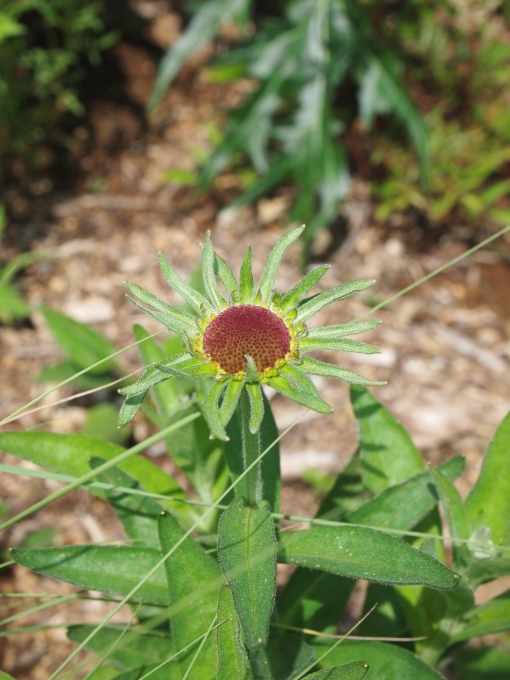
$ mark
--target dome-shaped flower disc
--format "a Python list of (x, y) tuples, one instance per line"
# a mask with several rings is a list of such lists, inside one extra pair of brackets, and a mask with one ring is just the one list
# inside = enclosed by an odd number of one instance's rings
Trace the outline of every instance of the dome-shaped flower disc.
[(274, 367), (277, 361), (284, 360), (290, 350), (291, 336), (284, 322), (277, 315), (265, 308), (253, 305), (238, 305), (227, 309), (214, 318), (207, 327), (204, 334), (203, 343), (204, 352), (228, 374), (236, 374), (246, 370), (247, 366), (246, 356), (252, 356), (259, 373)]

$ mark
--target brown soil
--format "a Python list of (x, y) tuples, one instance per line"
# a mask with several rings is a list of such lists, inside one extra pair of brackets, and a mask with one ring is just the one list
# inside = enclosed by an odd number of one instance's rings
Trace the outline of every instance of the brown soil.
[[(61, 356), (36, 307), (45, 303), (103, 332), (119, 349), (132, 341), (132, 324), (140, 323), (153, 333), (159, 326), (125, 302), (123, 281), (129, 278), (169, 302), (178, 303), (177, 295), (166, 286), (157, 266), (156, 254), (160, 249), (184, 277), (197, 266), (206, 229), (211, 229), (215, 249), (237, 270), (248, 243), (255, 248), (254, 274), (259, 276), (268, 254), (284, 228), (291, 193), (285, 189), (251, 207), (236, 211), (219, 209), (241, 188), (236, 175), (223, 174), (209, 194), (199, 195), (164, 180), (166, 169), (195, 170), (197, 153), (209, 153), (208, 123), (221, 121), (224, 107), (234, 105), (251, 86), (247, 81), (229, 87), (209, 83), (197, 62), (186, 70), (144, 127), (131, 108), (110, 102), (92, 102), (86, 126), (78, 127), (72, 161), (79, 170), (75, 190), (64, 195), (55, 190), (52, 175), (31, 180), (21, 173), (19, 186), (11, 185), (7, 198), (12, 210), (30, 231), (33, 250), (52, 256), (29, 267), (18, 283), (34, 311), (29, 325), (0, 329), (1, 419), (47, 389), (35, 381), (40, 370)], [(373, 392), (407, 427), (426, 461), (438, 462), (460, 453), (466, 456), (467, 468), (457, 485), (464, 495), (476, 479), (486, 444), (508, 409), (510, 270), (507, 257), (486, 248), (380, 310), (375, 316), (384, 322), (366, 338), (384, 350), (381, 355), (341, 357), (342, 365), (371, 378), (388, 381), (388, 385)], [(323, 284), (328, 287), (353, 278), (377, 278), (374, 289), (331, 307), (313, 321), (318, 324), (340, 323), (368, 313), (371, 303), (385, 299), (466, 250), (468, 237), (477, 241), (496, 230), (490, 225), (480, 225), (475, 234), (466, 226), (431, 239), (408, 217), (396, 229), (374, 225), (368, 185), (357, 179), (341, 210), (351, 228), (347, 243), (328, 258), (332, 267)], [(283, 511), (311, 515), (319, 500), (314, 492), (299, 481), (307, 468), (318, 468), (332, 474), (339, 470), (356, 447), (356, 427), (349, 404), (348, 385), (320, 378), (315, 382), (335, 411), (333, 416), (319, 416), (275, 395), (272, 402), (280, 429), (302, 418), (282, 441)], [(8, 530), (3, 545), (18, 546), (31, 532), (50, 527), (56, 529), (58, 545), (121, 539), (121, 529), (104, 502), (77, 491)], [(0, 639), (0, 667), (20, 680), (44, 680), (72, 650), (62, 628)], [(47, 408), (14, 421), (8, 428), (44, 427), (55, 432), (79, 432), (86, 415), (86, 407), (72, 403), (56, 406), (48, 405), (74, 392), (64, 387), (43, 400)], [(155, 67), (147, 52), (123, 42), (114, 51), (126, 80), (127, 95), (139, 106), (146, 104)], [(74, 601), (13, 622), (10, 627), (98, 621), (110, 609), (106, 603)], [(3, 474), (0, 479), (0, 494), (11, 515), (46, 496), (59, 485)], [(3, 593), (70, 593), (73, 589), (15, 566), (3, 572)], [(278, 275), (277, 288), (285, 291), (300, 278), (299, 247), (289, 249)], [(135, 350), (129, 350), (120, 359), (128, 371), (141, 366)], [(316, 262), (328, 248), (330, 235), (323, 231), (315, 247)], [(45, 202), (35, 225), (26, 196)], [(145, 438), (148, 428), (140, 418), (134, 429), (135, 441)], [(26, 236), (12, 237), (5, 256), (12, 256)], [(499, 252), (510, 253), (510, 238), (499, 242)], [(2, 462), (21, 464), (5, 453)], [(128, 621), (129, 612), (124, 611), (115, 620)], [(154, 450), (154, 459), (164, 464), (164, 457)]]

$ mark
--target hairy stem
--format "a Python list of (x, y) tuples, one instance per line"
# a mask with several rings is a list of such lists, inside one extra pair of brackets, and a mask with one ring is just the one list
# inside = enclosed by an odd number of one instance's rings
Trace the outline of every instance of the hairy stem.
[[(247, 390), (243, 387), (240, 397), (241, 407), (241, 420), (244, 470), (259, 457), (261, 453), (260, 444), (260, 432), (258, 431), (254, 434), (250, 432), (250, 402)], [(255, 507), (261, 500), (261, 480), (260, 461), (246, 474), (245, 493), (245, 499), (248, 505)]]

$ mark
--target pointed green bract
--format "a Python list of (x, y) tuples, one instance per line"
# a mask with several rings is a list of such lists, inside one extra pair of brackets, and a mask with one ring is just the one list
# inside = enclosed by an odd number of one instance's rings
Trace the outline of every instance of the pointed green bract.
[(305, 337), (299, 340), (300, 351), (305, 352), (320, 350), (332, 350), (370, 354), (381, 353), (380, 349), (369, 344), (357, 341), (340, 338), (327, 338)]
[(135, 394), (127, 396), (120, 409), (117, 423), (119, 428), (125, 427), (134, 417), (140, 408), (148, 390), (143, 390)]
[(370, 380), (351, 371), (336, 365), (330, 364), (308, 357), (304, 357), (298, 361), (299, 367), (305, 372), (310, 374), (336, 378), (355, 385), (368, 386), (384, 386), (386, 382)]
[(216, 253), (214, 253), (214, 270), (225, 287), (229, 295), (238, 289), (238, 285), (234, 275), (231, 269), (223, 258), (222, 258)]
[(230, 380), (226, 388), (220, 410), (221, 421), (225, 426), (230, 421), (238, 403), (240, 395), (244, 385), (244, 380)]
[(215, 262), (214, 253), (210, 238), (210, 231), (207, 231), (205, 243), (202, 252), (202, 270), (204, 285), (210, 300), (216, 308), (216, 311), (219, 311), (225, 303), (217, 284), (215, 274)]
[(322, 265), (309, 272), (288, 292), (282, 296), (280, 303), (283, 312), (285, 313), (298, 306), (301, 301), (306, 295), (318, 282), (330, 268), (330, 265)]
[(310, 329), (308, 329), (306, 338), (331, 338), (359, 334), (377, 327), (381, 322), (377, 320), (376, 321), (360, 322), (356, 322), (345, 324), (334, 325)]
[[(165, 319), (164, 323), (173, 330), (174, 328), (182, 330), (193, 336), (197, 331), (196, 319), (190, 314), (182, 310), (176, 309), (165, 303), (151, 293), (145, 290), (136, 284), (128, 282), (126, 284), (127, 288), (142, 302), (154, 308), (159, 314), (154, 318)], [(131, 302), (147, 313), (154, 315), (153, 310), (146, 310), (128, 297)]]
[(261, 390), (260, 383), (247, 383), (246, 386), (250, 402), (250, 417), (249, 428), (251, 433), (254, 434), (259, 431), (264, 415), (264, 405)]
[(216, 631), (217, 651), (216, 678), (224, 680), (248, 680), (249, 667), (247, 654), (243, 642), (241, 629), (230, 586), (225, 584), (220, 590), (217, 612), (217, 622), (220, 624)]
[(252, 253), (251, 246), (248, 247), (240, 269), (239, 294), (239, 300), (240, 304), (250, 304), (253, 302), (255, 295), (255, 288), (252, 270)]
[(324, 307), (336, 301), (344, 299), (356, 292), (362, 291), (375, 283), (375, 280), (367, 280), (361, 279), (347, 282), (332, 289), (319, 294), (313, 297), (298, 308), (298, 313), (296, 319), (297, 323), (305, 322)]
[[(300, 385), (304, 381), (291, 381), (285, 376), (281, 375), (277, 375), (268, 379), (267, 384), (285, 397), (317, 412), (326, 414), (333, 413), (333, 409), (320, 397), (310, 392), (301, 389)], [(311, 382), (313, 382), (306, 376)]]
[(222, 419), (218, 405), (218, 403), (221, 393), (226, 387), (227, 381), (217, 381), (213, 386), (201, 404), (201, 409), (205, 419), (211, 431), (211, 434), (221, 440), (228, 441), (228, 437)]
[(189, 359), (189, 354), (183, 353), (165, 361), (161, 362), (156, 366), (152, 366), (146, 369), (140, 378), (134, 383), (118, 390), (119, 393), (125, 396), (135, 395), (147, 390), (151, 387), (169, 378), (168, 371), (162, 370), (161, 366), (169, 367), (173, 365), (173, 364), (178, 365), (185, 359)]
[(275, 284), (276, 275), (284, 253), (287, 248), (298, 239), (306, 227), (303, 226), (288, 232), (281, 237), (270, 253), (259, 282), (259, 288), (261, 295), (261, 302), (266, 304), (270, 302), (271, 292)]
[(214, 314), (215, 310), (209, 301), (200, 293), (193, 288), (177, 274), (165, 258), (162, 253), (158, 253), (158, 258), (162, 272), (168, 284), (182, 296), (186, 299), (189, 304), (194, 308), (196, 312), (201, 313), (202, 306), (206, 310), (208, 314)]
[(218, 556), (227, 581), (231, 587), (236, 609), (242, 626), (247, 647), (251, 649), (261, 648), (266, 644), (269, 632), (269, 621), (273, 607), (276, 590), (276, 544), (274, 528), (268, 504), (264, 502), (256, 508), (248, 506), (243, 498), (239, 497), (234, 499), (221, 516), (218, 531)]
[(155, 367), (163, 372), (173, 375), (200, 380), (207, 378), (214, 377), (216, 373), (211, 364), (207, 360), (197, 357), (187, 355), (187, 357), (176, 362), (171, 361), (158, 363)]

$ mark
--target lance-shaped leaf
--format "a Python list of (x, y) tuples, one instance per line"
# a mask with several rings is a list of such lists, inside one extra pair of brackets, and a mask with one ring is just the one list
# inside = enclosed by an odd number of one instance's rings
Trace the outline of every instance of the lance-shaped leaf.
[(238, 403), (240, 395), (245, 383), (243, 380), (230, 380), (225, 391), (220, 409), (220, 414), (223, 425), (225, 425), (229, 423), (234, 413)]
[(504, 576), (510, 576), (510, 559), (498, 558), (489, 558), (481, 559), (471, 564), (464, 577), (471, 587), (474, 588), (480, 585)]
[[(383, 529), (388, 528), (404, 530), (410, 529), (420, 521), (437, 504), (438, 496), (429, 472), (423, 472), (387, 489), (376, 497), (363, 505), (357, 510), (348, 514), (346, 520), (355, 524), (367, 525)], [(449, 480), (456, 479), (463, 471), (465, 464), (465, 460), (462, 456), (458, 456), (440, 466), (443, 476)]]
[(117, 423), (119, 428), (125, 427), (134, 417), (140, 408), (148, 390), (144, 390), (136, 394), (127, 396), (122, 405), (119, 411)]
[[(319, 661), (319, 666), (330, 666), (334, 664), (340, 664), (351, 663), (360, 659), (366, 659), (370, 666), (370, 673), (368, 677), (373, 676), (374, 680), (445, 680), (444, 676), (410, 652), (403, 648), (395, 645), (378, 642), (362, 642), (346, 640), (332, 650), (323, 660)], [(327, 645), (318, 641), (313, 644), (318, 658), (327, 650)]]
[(218, 312), (225, 303), (217, 284), (215, 273), (215, 259), (210, 237), (210, 231), (207, 230), (205, 242), (202, 252), (202, 271), (204, 286), (209, 298)]
[(134, 295), (143, 303), (157, 311), (158, 316), (151, 310), (147, 310), (135, 301), (128, 297), (133, 304), (144, 311), (154, 316), (170, 329), (176, 331), (184, 331), (193, 337), (197, 330), (196, 319), (190, 314), (182, 310), (177, 309), (165, 303), (151, 293), (145, 290), (135, 283), (125, 282), (125, 284), (131, 292)]
[(227, 384), (227, 381), (216, 381), (200, 405), (203, 415), (211, 431), (211, 434), (221, 440), (228, 441), (228, 437), (223, 424), (222, 418), (218, 404), (221, 393), (225, 388)]
[(218, 531), (218, 556), (225, 576), (232, 589), (232, 593), (244, 634), (247, 646), (252, 649), (263, 647), (267, 642), (269, 630), (269, 622), (273, 607), (276, 590), (276, 542), (273, 522), (268, 503), (263, 503), (258, 508), (249, 507), (241, 497), (236, 497), (221, 516)]
[(250, 404), (250, 415), (249, 428), (251, 433), (255, 434), (259, 431), (264, 415), (264, 404), (262, 396), (260, 383), (246, 383), (246, 389), (248, 393)]
[[(157, 563), (161, 557), (160, 551), (149, 548), (85, 545), (60, 547), (37, 550), (15, 549), (9, 553), (16, 562), (46, 576), (62, 580), (82, 588), (101, 591), (113, 595), (126, 596), (147, 574)], [(132, 601), (141, 601), (147, 604), (168, 605), (167, 585), (164, 570), (161, 566), (137, 591)]]
[(280, 302), (281, 310), (285, 313), (298, 306), (302, 300), (306, 295), (319, 281), (330, 268), (330, 265), (322, 265), (307, 273), (292, 289), (282, 296)]
[(363, 333), (376, 327), (382, 322), (377, 320), (376, 321), (360, 322), (356, 322), (345, 324), (334, 325), (310, 329), (307, 332), (306, 338), (334, 338)]
[(506, 591), (497, 597), (482, 605), (476, 607), (469, 611), (463, 616), (462, 623), (464, 627), (452, 637), (452, 643), (468, 640), (477, 637), (493, 634), (507, 630), (510, 630), (510, 591)]
[(309, 374), (335, 378), (355, 385), (368, 386), (384, 386), (386, 382), (370, 380), (349, 370), (342, 367), (327, 363), (308, 357), (303, 357), (297, 364), (302, 370)]
[(510, 537), (510, 457), (509, 453), (510, 443), (510, 412), (504, 419), (498, 428), (486, 452), (479, 478), (466, 499), (466, 505), (474, 525), (481, 523), (489, 527), (492, 533), (492, 540), (497, 544), (506, 538)]
[(295, 366), (288, 363), (282, 367), (279, 375), (273, 377), (268, 380), (269, 386), (294, 401), (320, 413), (327, 414), (332, 413), (333, 409), (321, 398), (315, 387), (309, 377), (302, 371)]
[(201, 315), (202, 306), (208, 314), (214, 314), (215, 310), (209, 301), (200, 293), (191, 286), (183, 279), (178, 275), (165, 258), (162, 253), (158, 253), (158, 258), (162, 272), (168, 284), (175, 290)]
[(366, 280), (360, 279), (347, 282), (332, 289), (319, 294), (313, 297), (299, 307), (296, 319), (296, 323), (300, 323), (305, 322), (324, 307), (336, 301), (344, 299), (356, 292), (362, 291), (375, 283), (375, 280)]
[(265, 648), (259, 648), (249, 652), (251, 663), (257, 680), (293, 680), (299, 677), (314, 665), (315, 653), (312, 647), (295, 634), (287, 635), (270, 640)]
[(249, 662), (243, 642), (241, 628), (230, 586), (226, 584), (220, 589), (217, 612), (217, 622), (220, 624), (216, 630), (217, 652), (216, 677), (225, 680), (247, 680), (249, 672)]
[(275, 281), (278, 269), (282, 259), (283, 255), (288, 247), (297, 240), (306, 228), (302, 226), (288, 232), (281, 237), (272, 250), (268, 258), (259, 282), (259, 287), (262, 303), (269, 303), (271, 294)]
[(376, 494), (380, 493), (387, 488), (423, 471), (423, 462), (409, 435), (400, 423), (366, 389), (359, 387), (351, 387), (351, 399), (355, 415), (358, 422), (360, 437), (360, 450), (363, 472), (363, 481), (366, 487)]
[(380, 353), (381, 349), (363, 342), (339, 338), (327, 337), (329, 338), (319, 337), (312, 337), (308, 336), (300, 339), (299, 344), (300, 351), (305, 352), (320, 350), (333, 350), (369, 354)]
[[(207, 631), (216, 614), (218, 590), (223, 582), (220, 568), (216, 560), (206, 553), (202, 549), (189, 535), (167, 558), (164, 564), (168, 586), (170, 625), (173, 639), (177, 648), (180, 649), (193, 642)], [(216, 659), (214, 636), (209, 636), (194, 665), (189, 677), (198, 680), (207, 680), (212, 677)], [(158, 525), (162, 554), (168, 554), (185, 533), (175, 520), (167, 513), (161, 513)]]
[(362, 578), (372, 581), (391, 584), (419, 584), (440, 589), (454, 588), (459, 582), (459, 576), (428, 555), (413, 548), (406, 543), (381, 532), (368, 528), (344, 527), (316, 527), (306, 530), (282, 534), (280, 539), (279, 560), (289, 564), (298, 564), (309, 568), (322, 570), (352, 578)]
[(255, 295), (255, 288), (252, 270), (252, 251), (251, 246), (248, 246), (246, 253), (241, 264), (239, 282), (239, 302), (242, 304), (250, 304), (253, 302)]
[(317, 672), (304, 676), (303, 680), (363, 680), (366, 676), (369, 669), (369, 665), (362, 661), (353, 661), (353, 662), (341, 665), (334, 668), (327, 668)]
[(229, 295), (238, 289), (238, 285), (234, 275), (231, 269), (224, 259), (220, 257), (217, 253), (214, 253), (214, 270), (225, 287)]

